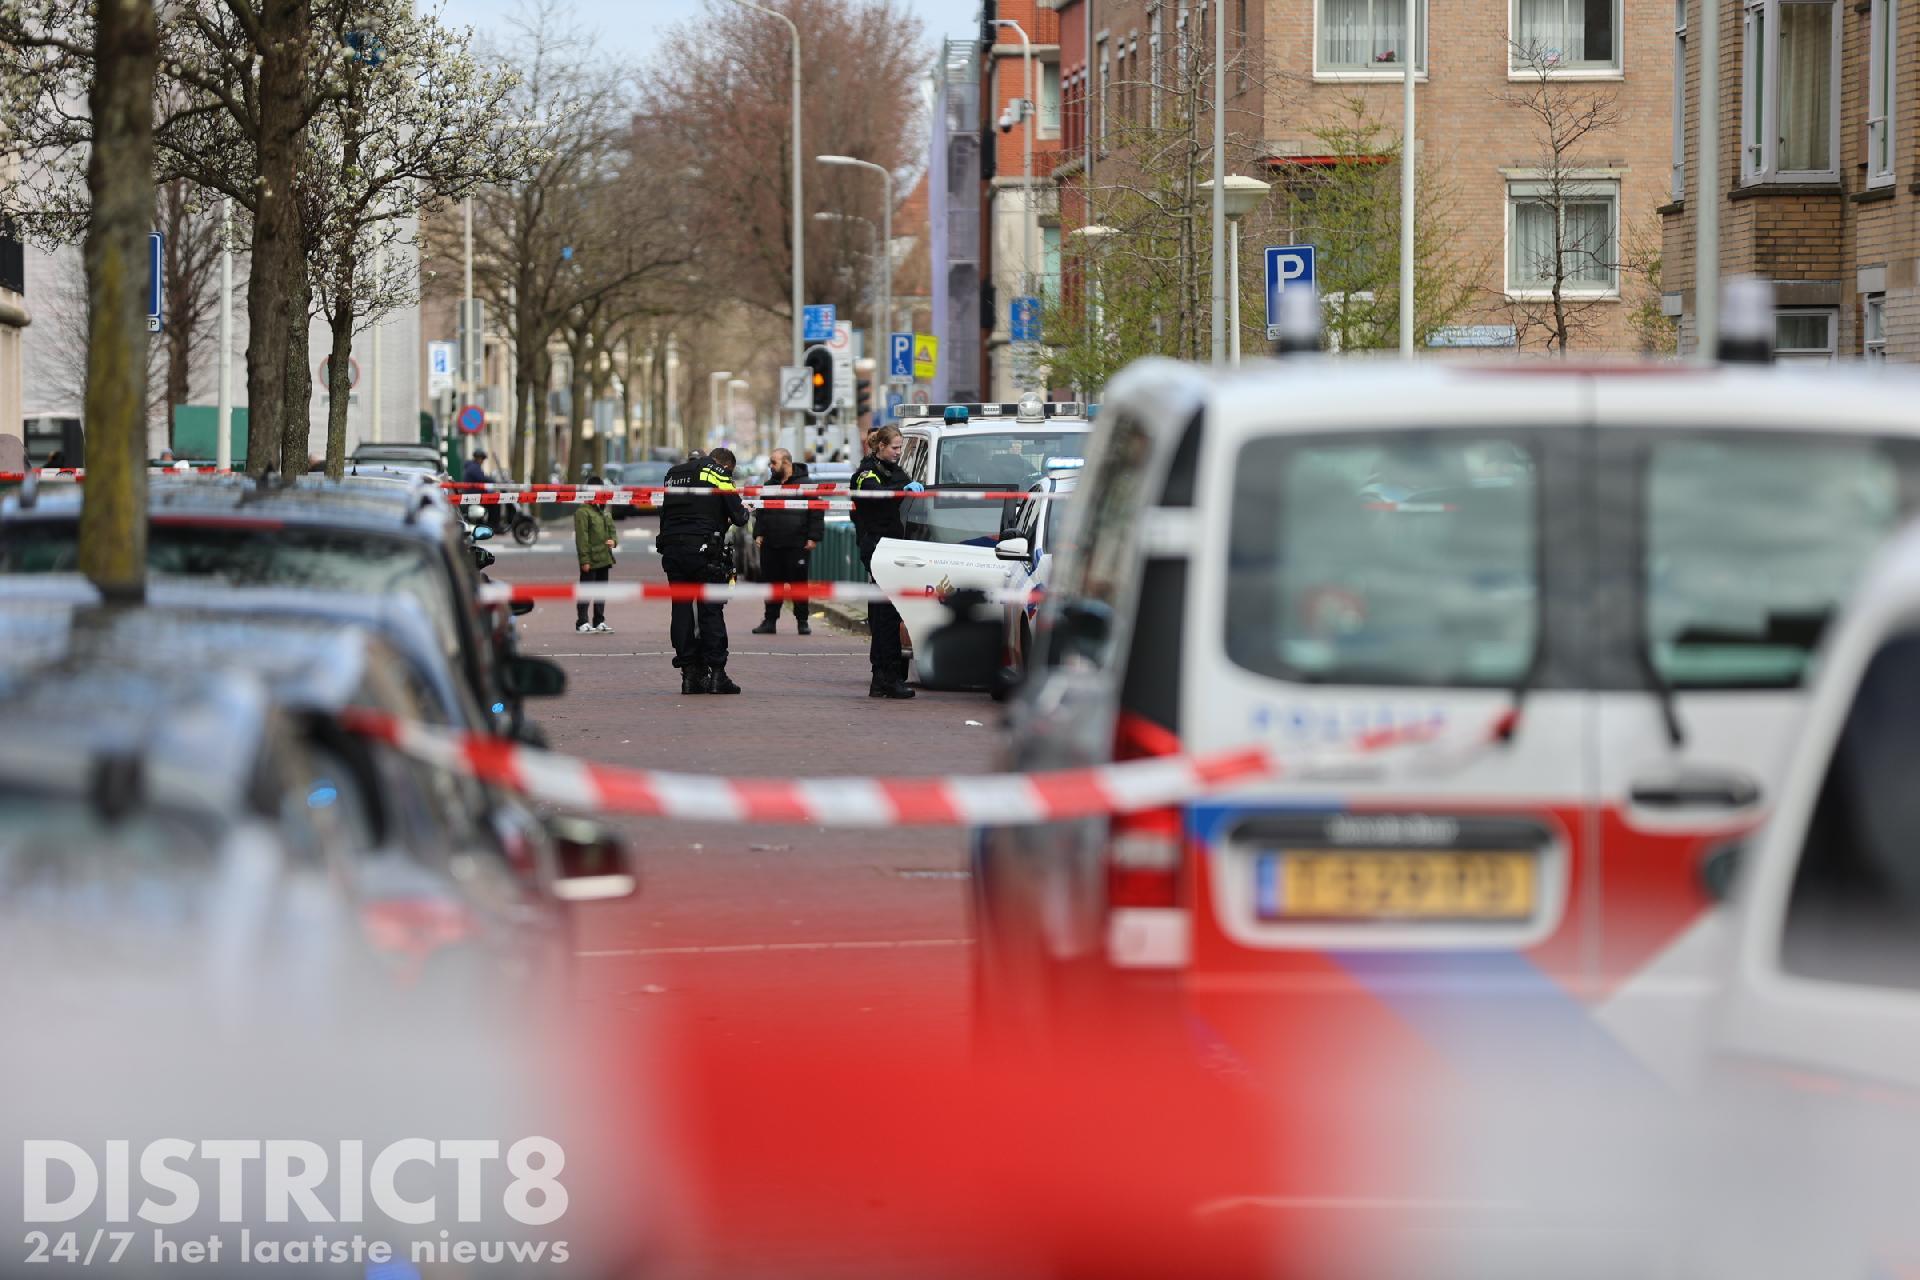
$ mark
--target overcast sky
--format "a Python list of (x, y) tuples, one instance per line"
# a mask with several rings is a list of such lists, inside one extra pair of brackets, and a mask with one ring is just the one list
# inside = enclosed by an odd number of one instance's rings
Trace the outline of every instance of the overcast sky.
[[(572, 0), (571, 7), (580, 25), (597, 34), (601, 49), (612, 56), (640, 61), (653, 52), (663, 28), (698, 17), (705, 10), (705, 0)], [(936, 40), (977, 31), (979, 0), (902, 0), (903, 5), (922, 19), (930, 54)], [(484, 32), (494, 30), (514, 11), (519, 0), (445, 0), (447, 21), (473, 26)]]

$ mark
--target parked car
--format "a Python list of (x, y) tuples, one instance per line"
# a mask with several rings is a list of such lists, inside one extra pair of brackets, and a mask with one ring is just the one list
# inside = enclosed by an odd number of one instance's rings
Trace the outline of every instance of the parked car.
[[(659, 461), (635, 461), (622, 464), (609, 465), (605, 479), (608, 484), (627, 486), (657, 486), (663, 484), (667, 473), (672, 464)], [(617, 521), (643, 515), (658, 515), (658, 505), (644, 504), (616, 504), (611, 513)]]
[(430, 445), (367, 442), (357, 446), (349, 460), (349, 469), (356, 474), (419, 474), (446, 480), (445, 457), (439, 449)]

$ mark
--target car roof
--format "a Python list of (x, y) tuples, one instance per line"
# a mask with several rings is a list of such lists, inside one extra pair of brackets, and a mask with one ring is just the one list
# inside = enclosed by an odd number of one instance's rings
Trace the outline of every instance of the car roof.
[[(415, 537), (438, 539), (455, 515), (435, 487), (423, 484), (404, 490), (392, 484), (303, 478), (294, 484), (265, 487), (241, 477), (165, 477), (148, 483), (148, 515), (188, 522), (199, 515), (282, 524), (316, 524), (400, 533), (412, 531)], [(0, 520), (77, 519), (81, 504), (81, 489), (76, 485), (70, 490), (41, 490), (31, 506), (23, 505), (16, 493), (0, 503)]]
[(948, 423), (936, 418), (909, 420), (899, 424), (902, 432), (944, 436), (986, 435), (1016, 433), (1033, 434), (1038, 432), (1088, 430), (1091, 426), (1090, 420), (1082, 417), (1049, 418), (1037, 421), (1024, 421), (1008, 417), (972, 419), (965, 423)]

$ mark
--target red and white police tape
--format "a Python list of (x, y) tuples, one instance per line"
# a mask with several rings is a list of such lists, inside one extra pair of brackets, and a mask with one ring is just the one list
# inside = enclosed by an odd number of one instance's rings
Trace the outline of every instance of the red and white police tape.
[[(874, 583), (810, 582), (780, 583), (575, 583), (571, 582), (527, 583), (489, 582), (479, 586), (477, 597), (482, 604), (502, 604), (519, 601), (628, 603), (644, 600), (696, 602), (827, 600), (872, 602), (891, 599), (946, 598), (941, 593), (925, 591), (890, 592)], [(986, 604), (1026, 604), (1039, 597), (1037, 589), (995, 589), (982, 591)]]
[[(512, 790), (527, 797), (582, 812), (730, 823), (800, 823), (839, 827), (953, 826), (1047, 823), (1160, 808), (1241, 783), (1273, 779), (1295, 772), (1318, 773), (1324, 757), (1285, 757), (1263, 746), (1252, 746), (1199, 756), (1172, 756), (1048, 772), (928, 778), (826, 777), (803, 779), (736, 778), (646, 770), (599, 764), (520, 745), (507, 739), (441, 730), (362, 709), (343, 712), (344, 727), (384, 742), (424, 762)], [(1430, 741), (1439, 731), (1433, 724), (1417, 724), (1362, 735), (1342, 754), (1349, 763), (1399, 747)]]
[[(719, 491), (706, 486), (542, 485), (474, 484), (443, 481), (442, 486), (456, 503), (474, 505), (511, 505), (523, 503), (557, 503), (642, 505), (669, 494), (712, 497)], [(824, 484), (817, 486), (746, 485), (730, 491), (748, 502), (768, 498), (847, 501), (894, 501), (931, 498), (976, 501), (1064, 500), (1070, 493), (1045, 491), (1039, 492), (1000, 489), (945, 487), (916, 491), (900, 489), (853, 491), (844, 486)]]

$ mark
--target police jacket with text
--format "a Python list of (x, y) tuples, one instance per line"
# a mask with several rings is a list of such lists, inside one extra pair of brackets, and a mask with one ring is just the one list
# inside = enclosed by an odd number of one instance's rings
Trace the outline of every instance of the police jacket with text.
[(658, 544), (662, 549), (695, 550), (705, 546), (712, 554), (719, 554), (728, 524), (745, 525), (749, 517), (729, 475), (705, 456), (695, 456), (670, 469), (662, 482), (667, 486), (714, 489), (713, 496), (675, 493), (666, 494), (661, 510)]
[[(880, 540), (887, 538), (901, 539), (906, 537), (901, 501), (892, 499), (870, 500), (854, 499), (853, 515), (861, 562), (869, 562)], [(898, 465), (869, 454), (861, 460), (855, 471), (852, 487), (855, 492), (902, 489), (911, 481), (910, 475)]]

